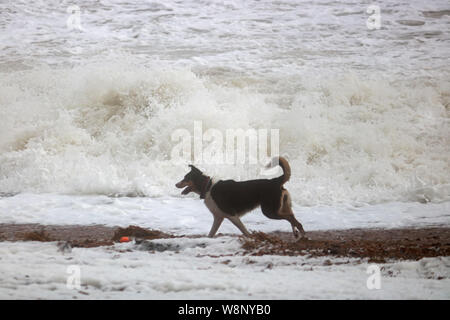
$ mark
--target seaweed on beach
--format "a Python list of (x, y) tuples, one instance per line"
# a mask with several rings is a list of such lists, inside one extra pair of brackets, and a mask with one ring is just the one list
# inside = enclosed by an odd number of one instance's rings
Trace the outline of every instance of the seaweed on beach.
[(47, 242), (54, 241), (49, 235), (48, 233), (43, 230), (39, 230), (41, 231), (35, 231), (25, 232), (21, 237), (23, 241), (34, 241)]
[(418, 260), (425, 257), (450, 256), (450, 232), (448, 228), (438, 229), (426, 228), (424, 229), (393, 229), (389, 230), (381, 229), (358, 229), (319, 231), (307, 233), (312, 238), (304, 239), (295, 239), (286, 233), (272, 234), (266, 234), (262, 232), (255, 232), (249, 237), (240, 237), (245, 254), (256, 256), (265, 255), (282, 255), (289, 256), (306, 255), (313, 257), (332, 256), (354, 258), (367, 258), (370, 263), (384, 263), (388, 260)]
[(165, 238), (171, 238), (175, 237), (171, 235), (158, 230), (151, 230), (136, 226), (131, 225), (126, 228), (118, 228), (115, 232), (112, 240), (117, 242), (123, 237), (131, 237), (148, 240), (158, 239)]

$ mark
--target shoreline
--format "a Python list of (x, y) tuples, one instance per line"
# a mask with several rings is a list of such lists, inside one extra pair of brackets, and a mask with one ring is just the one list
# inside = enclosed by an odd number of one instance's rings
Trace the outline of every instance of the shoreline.
[[(273, 232), (269, 233), (255, 232), (248, 238), (235, 234), (219, 234), (218, 236), (230, 236), (238, 238), (242, 245), (243, 253), (252, 256), (270, 255), (303, 256), (307, 255), (313, 257), (321, 256), (359, 258), (368, 258), (369, 262), (384, 263), (388, 260), (418, 260), (429, 257), (450, 256), (450, 227), (442, 226), (434, 227), (383, 229), (361, 229), (323, 230), (307, 232), (308, 240), (296, 240), (290, 232)], [(175, 235), (156, 230), (146, 229), (135, 226), (125, 228), (100, 225), (52, 225), (30, 224), (0, 224), (0, 241), (27, 241), (58, 242), (58, 245), (68, 244), (72, 247), (88, 248), (102, 246), (110, 246), (118, 243), (121, 236), (128, 236), (137, 240), (147, 240), (171, 238), (197, 238), (206, 237), (206, 235)]]

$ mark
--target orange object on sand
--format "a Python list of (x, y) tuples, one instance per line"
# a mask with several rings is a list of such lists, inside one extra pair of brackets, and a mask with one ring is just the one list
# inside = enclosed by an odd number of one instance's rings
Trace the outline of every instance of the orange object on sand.
[(125, 236), (121, 237), (119, 241), (122, 242), (129, 242), (130, 240), (130, 238)]

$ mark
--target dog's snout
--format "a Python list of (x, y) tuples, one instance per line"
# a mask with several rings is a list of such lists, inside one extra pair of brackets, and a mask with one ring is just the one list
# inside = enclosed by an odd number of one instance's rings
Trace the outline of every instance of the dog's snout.
[(174, 185), (178, 188), (182, 188), (186, 186), (188, 184), (183, 180), (182, 180)]

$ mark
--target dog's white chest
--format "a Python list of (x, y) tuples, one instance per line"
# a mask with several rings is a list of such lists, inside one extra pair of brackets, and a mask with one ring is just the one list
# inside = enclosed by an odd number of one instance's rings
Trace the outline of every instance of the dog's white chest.
[[(226, 217), (228, 215), (220, 209), (217, 205), (212, 196), (210, 191), (208, 191), (205, 197), (204, 202), (204, 203), (214, 216), (222, 217)], [(213, 188), (214, 184), (213, 183), (210, 190)]]

